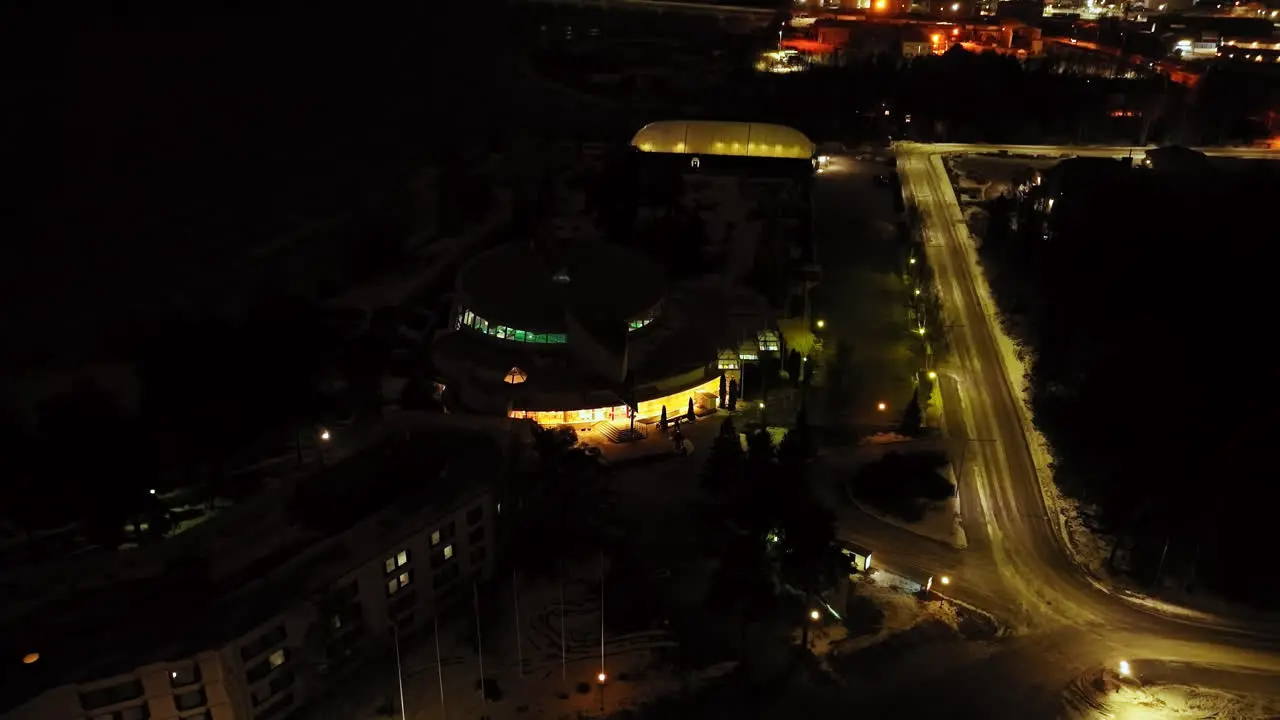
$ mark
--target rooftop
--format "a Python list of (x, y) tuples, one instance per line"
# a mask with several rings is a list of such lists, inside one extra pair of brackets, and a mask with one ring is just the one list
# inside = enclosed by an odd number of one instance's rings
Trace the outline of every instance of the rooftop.
[(469, 309), (492, 324), (498, 323), (518, 329), (548, 332), (564, 332), (566, 311), (586, 322), (615, 321), (619, 323), (642, 317), (661, 300), (664, 288), (664, 276), (658, 265), (642, 254), (610, 243), (585, 240), (554, 241), (540, 247), (533, 243), (511, 243), (487, 252), (466, 265), (459, 274), (458, 287)]
[(0, 708), (8, 709), (54, 686), (118, 675), (146, 663), (180, 659), (205, 649), (214, 649), (293, 607), (363, 562), (384, 534), (387, 545), (412, 532), (411, 522), (426, 513), (442, 512), (462, 499), (483, 490), (480, 473), (448, 473), (452, 464), (483, 456), (493, 472), (500, 456), (491, 432), (443, 432), (437, 427), (432, 435), (409, 438), (389, 434), (377, 447), (341, 462), (288, 493), (274, 520), (280, 525), (276, 538), (255, 537), (268, 551), (220, 577), (213, 570), (217, 547), (194, 548), (169, 562), (162, 572), (148, 577), (134, 577), (87, 593), (64, 596), (20, 617), (10, 618), (0, 630), (0, 650), (7, 659), (38, 651), (41, 660), (0, 677)]

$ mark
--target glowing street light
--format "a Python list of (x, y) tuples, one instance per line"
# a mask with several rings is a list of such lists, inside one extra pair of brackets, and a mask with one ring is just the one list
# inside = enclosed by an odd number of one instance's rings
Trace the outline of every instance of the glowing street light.
[(887, 406), (885, 402), (879, 402), (877, 405), (877, 409), (882, 412), (886, 410)]
[(951, 10), (953, 13), (958, 11), (960, 7), (960, 3), (953, 3), (951, 6)]
[(937, 378), (937, 373), (934, 371), (930, 371), (927, 373), (927, 377), (931, 380), (933, 380)]
[(926, 328), (922, 326), (917, 329), (917, 333), (923, 337), (926, 333)]
[(919, 288), (915, 288), (917, 289), (914, 289), (913, 293), (915, 296), (919, 296), (921, 294), (921, 290)]
[(149, 490), (149, 494), (154, 496), (155, 494), (156, 496), (157, 492), (154, 488), (150, 489)]
[(818, 621), (820, 618), (820, 612), (814, 608), (809, 614), (810, 619), (813, 621)]
[(820, 319), (816, 321), (816, 328), (821, 329), (825, 328), (825, 321), (821, 319)]
[(331, 435), (329, 429), (322, 429), (322, 430), (319, 436), (320, 440), (328, 442), (331, 438)]
[(1129, 676), (1131, 672), (1130, 663), (1129, 665), (1128, 661), (1121, 660), (1119, 664), (1119, 671), (1122, 676)]
[(606, 673), (602, 672), (597, 675), (597, 680), (602, 684), (606, 682), (607, 678)]
[(764, 402), (759, 402), (758, 405), (759, 409), (765, 409), (766, 406)]
[(950, 580), (949, 576), (940, 576), (940, 580), (941, 584), (945, 585), (949, 585), (950, 584)]
[(909, 259), (909, 264), (912, 265), (916, 264), (916, 258), (913, 257)]

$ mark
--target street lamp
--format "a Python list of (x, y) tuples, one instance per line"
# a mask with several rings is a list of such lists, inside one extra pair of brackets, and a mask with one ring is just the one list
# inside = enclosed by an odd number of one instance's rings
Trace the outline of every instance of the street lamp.
[(766, 406), (764, 402), (759, 402), (758, 405), (759, 409), (763, 410)]
[(921, 294), (921, 290), (919, 288), (915, 288), (917, 289), (914, 289), (913, 293), (915, 296), (919, 296)]
[(320, 440), (326, 442), (331, 439), (331, 435), (329, 429), (322, 429), (322, 430), (319, 436)]
[(927, 377), (931, 380), (935, 380), (937, 377), (937, 373), (934, 371), (930, 371), (927, 373)]
[(1121, 660), (1119, 664), (1119, 671), (1122, 676), (1129, 676), (1131, 672), (1130, 664), (1126, 660)]
[(815, 609), (810, 612), (809, 616), (812, 621), (818, 621), (820, 618), (820, 612)]
[(882, 412), (886, 410), (887, 406), (885, 402), (879, 402), (877, 405), (877, 409)]
[(924, 336), (926, 333), (926, 328), (922, 326), (917, 329), (917, 333), (921, 336)]
[(816, 325), (817, 329), (821, 329), (820, 330), (825, 328), (825, 321), (821, 319), (820, 319), (816, 321)]
[(916, 264), (916, 258), (913, 257), (909, 259), (909, 264), (912, 265)]
[(949, 576), (940, 576), (940, 580), (941, 584), (945, 585), (949, 585), (950, 584), (950, 580)]

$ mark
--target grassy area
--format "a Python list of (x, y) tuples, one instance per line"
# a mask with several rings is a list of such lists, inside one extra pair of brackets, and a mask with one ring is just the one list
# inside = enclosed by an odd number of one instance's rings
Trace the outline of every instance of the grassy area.
[(849, 160), (854, 170), (814, 187), (820, 253), (824, 274), (823, 284), (814, 291), (815, 318), (824, 320), (821, 382), (825, 385), (826, 424), (862, 434), (898, 424), (915, 388), (915, 375), (924, 364), (923, 341), (912, 330), (915, 324), (910, 309), (913, 287), (906, 278), (910, 248), (897, 228), (892, 196), (899, 190), (877, 186), (873, 181), (874, 175), (890, 172), (884, 165)]

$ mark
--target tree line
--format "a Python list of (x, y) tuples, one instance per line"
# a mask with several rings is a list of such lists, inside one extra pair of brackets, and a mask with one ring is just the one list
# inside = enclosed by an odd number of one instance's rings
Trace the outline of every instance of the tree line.
[(1067, 494), (1098, 506), (1103, 529), (1119, 538), (1110, 562), (1145, 581), (1208, 590), (1256, 602), (1280, 597), (1280, 580), (1253, 567), (1251, 547), (1263, 541), (1279, 493), (1273, 484), (1259, 479), (1256, 467), (1265, 454), (1268, 373), (1265, 360), (1267, 289), (1251, 269), (1264, 245), (1280, 180), (1265, 164), (1238, 162), (1228, 170), (1221, 165), (1184, 173), (1134, 169), (1088, 175), (1064, 188), (1047, 217), (1028, 200), (1005, 197), (988, 202), (990, 217), (980, 253), (1005, 317), (1016, 321), (1020, 341), (1029, 352), (1031, 392), (1035, 421), (1053, 447), (1056, 482)]

